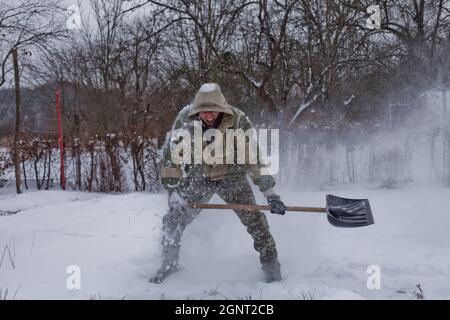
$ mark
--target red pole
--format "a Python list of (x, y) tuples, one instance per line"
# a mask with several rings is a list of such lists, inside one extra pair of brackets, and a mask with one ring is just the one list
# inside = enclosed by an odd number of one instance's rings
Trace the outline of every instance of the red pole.
[(63, 134), (61, 120), (60, 99), (60, 93), (59, 88), (56, 92), (56, 107), (57, 111), (58, 129), (58, 140), (60, 151), (60, 181), (62, 189), (65, 190), (65, 180), (64, 159), (64, 151)]

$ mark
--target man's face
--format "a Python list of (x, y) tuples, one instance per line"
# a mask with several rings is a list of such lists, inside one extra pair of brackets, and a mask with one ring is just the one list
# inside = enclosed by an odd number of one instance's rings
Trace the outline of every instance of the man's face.
[(214, 124), (220, 113), (218, 112), (213, 112), (208, 111), (204, 112), (199, 112), (199, 117), (209, 126)]

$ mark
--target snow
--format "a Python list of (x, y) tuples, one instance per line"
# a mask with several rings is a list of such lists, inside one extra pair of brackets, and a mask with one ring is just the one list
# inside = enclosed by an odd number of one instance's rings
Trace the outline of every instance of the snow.
[(356, 97), (352, 94), (348, 99), (344, 101), (344, 105), (346, 106), (350, 104), (353, 100), (353, 99)]
[[(160, 230), (162, 217), (167, 209), (167, 194), (131, 193), (117, 194), (53, 191), (29, 191), (19, 195), (14, 194), (12, 188), (0, 189), (0, 211), (21, 211), (14, 215), (0, 216), (0, 289), (7, 290), (16, 299), (180, 299), (236, 299), (415, 299), (418, 283), (422, 289), (426, 299), (450, 299), (450, 239), (449, 235), (450, 217), (447, 203), (450, 196), (450, 188), (420, 187), (392, 190), (365, 188), (350, 190), (317, 191), (299, 192), (286, 189), (278, 190), (287, 205), (323, 206), (327, 193), (354, 198), (369, 198), (374, 213), (375, 225), (357, 229), (341, 229), (332, 227), (322, 214), (290, 212), (284, 216), (267, 215), (272, 233), (277, 243), (283, 276), (283, 281), (269, 284), (263, 282), (257, 254), (253, 249), (250, 237), (235, 215), (227, 211), (211, 210), (202, 212), (186, 230), (183, 238), (180, 262), (182, 269), (161, 284), (152, 284), (147, 281), (160, 265)], [(67, 268), (72, 265), (80, 266), (81, 273), (81, 290), (69, 290), (66, 285), (68, 277)], [(381, 289), (369, 290), (366, 285), (369, 275), (366, 271), (370, 265), (379, 266), (381, 273)], [(256, 192), (259, 203), (265, 203), (264, 197)], [(223, 203), (217, 196), (210, 202)]]
[(200, 92), (213, 92), (216, 88), (216, 84), (214, 83), (206, 83), (202, 85), (200, 89)]
[(262, 85), (262, 81), (258, 81), (252, 77), (251, 76), (247, 76), (247, 77), (250, 81), (256, 88), (260, 88)]
[(290, 126), (292, 125), (297, 118), (302, 112), (308, 108), (316, 101), (319, 96), (319, 94), (316, 94), (312, 99), (308, 101), (301, 104), (298, 108), (292, 119), (290, 120), (289, 125)]

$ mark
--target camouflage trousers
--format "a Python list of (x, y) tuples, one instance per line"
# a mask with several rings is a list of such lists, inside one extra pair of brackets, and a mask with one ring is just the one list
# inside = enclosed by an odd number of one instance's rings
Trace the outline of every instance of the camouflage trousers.
[[(187, 206), (188, 203), (207, 203), (214, 194), (218, 194), (227, 204), (255, 204), (255, 197), (247, 179), (245, 177), (237, 181), (226, 179), (218, 181), (212, 181), (204, 178), (194, 181), (180, 189), (180, 192), (172, 192), (169, 196), (169, 210), (163, 218), (163, 226), (162, 249), (163, 265), (176, 265), (178, 261), (182, 234), (188, 224), (192, 222), (199, 213), (201, 209), (194, 209)], [(271, 264), (275, 268), (279, 267), (275, 242), (269, 231), (268, 223), (265, 215), (261, 211), (235, 210), (236, 214), (251, 236), (253, 240), (253, 245), (260, 255), (260, 260), (263, 267)]]

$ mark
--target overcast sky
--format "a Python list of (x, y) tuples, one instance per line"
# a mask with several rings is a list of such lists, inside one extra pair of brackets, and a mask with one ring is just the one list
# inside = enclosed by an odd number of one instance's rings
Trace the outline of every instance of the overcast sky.
[[(81, 20), (82, 26), (95, 33), (96, 26), (92, 11), (90, 4), (92, 0), (56, 0), (62, 8), (68, 8), (67, 12), (66, 12), (68, 20), (71, 15), (74, 11), (68, 9), (74, 7), (78, 8)], [(13, 80), (13, 76), (12, 72), (7, 74), (7, 81), (0, 89), (10, 88), (14, 85)], [(2, 4), (10, 6), (15, 4), (17, 5), (25, 0), (0, 0), (0, 8)], [(135, 1), (124, 1), (124, 9), (134, 5), (145, 2), (147, 0), (137, 0)], [(33, 53), (31, 57), (27, 56), (28, 57), (21, 56), (21, 59), (31, 59), (28, 63), (39, 58), (39, 54), (32, 49), (29, 50)], [(134, 12), (128, 13), (126, 18), (129, 19), (129, 18), (145, 12), (146, 8), (140, 8)], [(23, 77), (22, 86), (26, 87), (30, 85), (28, 75), (25, 70)], [(70, 32), (75, 36), (78, 31), (73, 28)], [(150, 5), (145, 6), (148, 8)], [(75, 21), (72, 18), (71, 21)]]

